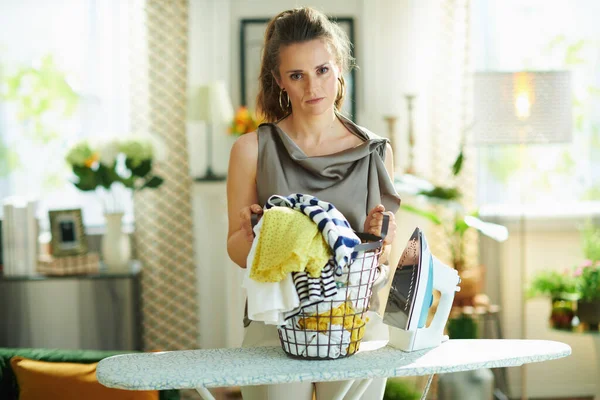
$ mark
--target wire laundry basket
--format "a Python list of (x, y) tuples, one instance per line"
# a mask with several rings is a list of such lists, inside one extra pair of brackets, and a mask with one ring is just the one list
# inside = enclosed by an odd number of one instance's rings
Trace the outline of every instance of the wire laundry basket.
[(312, 306), (301, 309), (299, 314), (289, 319), (286, 325), (278, 326), (278, 334), (282, 348), (288, 357), (307, 360), (337, 359), (351, 356), (357, 352), (365, 332), (365, 314), (369, 307), (373, 284), (379, 276), (378, 261), (383, 248), (383, 240), (386, 236), (389, 223), (389, 216), (384, 215), (381, 237), (365, 233), (356, 233), (362, 243), (356, 246), (355, 250), (358, 254), (351, 264), (343, 269), (341, 276), (336, 279), (338, 294), (332, 299), (325, 300)]

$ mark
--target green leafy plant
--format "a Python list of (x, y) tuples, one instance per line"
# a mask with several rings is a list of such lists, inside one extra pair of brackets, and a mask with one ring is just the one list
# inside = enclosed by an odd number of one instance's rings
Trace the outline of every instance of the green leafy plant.
[[(443, 212), (437, 212), (403, 204), (401, 209), (423, 217), (427, 219), (436, 225), (442, 226), (446, 234), (447, 241), (452, 258), (453, 267), (460, 272), (466, 267), (465, 253), (465, 234), (470, 229), (474, 229), (491, 238), (498, 241), (505, 241), (508, 237), (508, 230), (504, 226), (487, 222), (480, 219), (477, 210), (468, 214), (460, 203), (462, 193), (458, 185), (444, 186), (434, 185), (428, 181), (411, 175), (404, 175), (395, 179), (395, 185), (398, 192), (426, 198), (429, 204), (443, 206)], [(455, 178), (461, 173), (465, 158), (462, 145), (459, 153), (451, 167), (452, 173)]]
[(582, 241), (584, 257), (588, 260), (593, 262), (600, 261), (600, 228), (596, 228), (591, 221), (587, 221), (582, 230)]
[(585, 301), (591, 301), (600, 299), (600, 228), (597, 228), (588, 220), (581, 231), (582, 244), (585, 261), (575, 268), (568, 268), (561, 272), (554, 270), (545, 270), (537, 273), (530, 284), (527, 291), (528, 297), (545, 296), (549, 296), (553, 299), (563, 299), (568, 300), (579, 299)]
[(593, 262), (590, 260), (586, 260), (582, 266), (578, 268), (579, 274), (577, 282), (577, 287), (580, 298), (580, 300), (589, 302), (593, 301), (600, 300), (600, 261)]
[(383, 400), (417, 400), (421, 398), (421, 395), (412, 384), (406, 382), (401, 378), (387, 379)]
[(51, 54), (46, 54), (39, 62), (32, 66), (21, 67), (13, 74), (7, 77), (4, 81), (2, 96), (4, 100), (15, 102), (17, 106), (18, 118), (28, 124), (28, 131), (32, 138), (41, 142), (46, 143), (58, 137), (55, 127), (48, 122), (55, 117), (63, 118), (70, 117), (76, 109), (79, 102), (79, 97), (68, 82), (67, 75), (57, 67)]
[(448, 321), (447, 330), (448, 328), (448, 334), (451, 339), (478, 339), (478, 327), (476, 319), (472, 315), (461, 313), (459, 316), (451, 317)]
[(534, 277), (527, 290), (527, 296), (530, 298), (541, 296), (548, 296), (554, 299), (571, 299), (579, 297), (577, 284), (578, 278), (576, 271), (570, 268), (568, 268), (561, 272), (554, 270), (546, 270), (538, 272)]
[[(60, 124), (70, 118), (74, 113), (79, 105), (80, 97), (69, 83), (68, 75), (56, 65), (52, 54), (45, 54), (40, 61), (26, 66), (20, 66), (9, 72), (5, 65), (0, 72), (5, 72), (0, 84), (0, 99), (15, 106), (18, 120), (22, 123), (24, 135), (34, 142), (45, 146), (52, 143), (55, 148), (60, 148), (63, 144), (60, 133)], [(12, 172), (27, 165), (13, 144), (0, 142), (0, 176), (6, 176)], [(63, 174), (48, 170), (45, 174), (45, 185), (52, 187), (51, 181), (56, 183), (55, 176)]]
[(582, 241), (583, 253), (586, 260), (577, 268), (576, 273), (578, 277), (578, 290), (581, 300), (586, 301), (591, 301), (600, 300), (600, 228), (594, 226), (591, 221), (587, 221), (581, 232), (582, 236)]
[(72, 183), (81, 191), (93, 191), (100, 188), (110, 191), (118, 183), (131, 190), (138, 191), (145, 189), (154, 189), (160, 187), (164, 181), (163, 178), (153, 173), (153, 163), (160, 149), (153, 139), (149, 137), (131, 137), (123, 139), (114, 139), (102, 141), (92, 144), (87, 140), (82, 140), (74, 144), (67, 153), (66, 160), (76, 178)]

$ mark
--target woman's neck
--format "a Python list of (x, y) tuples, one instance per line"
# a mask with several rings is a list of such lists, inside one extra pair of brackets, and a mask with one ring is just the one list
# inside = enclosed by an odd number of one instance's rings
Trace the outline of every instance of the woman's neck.
[(334, 110), (332, 108), (331, 110), (320, 115), (310, 116), (295, 114), (291, 114), (288, 121), (289, 125), (289, 131), (288, 135), (297, 141), (301, 141), (307, 143), (318, 144), (335, 134), (337, 129), (338, 119)]

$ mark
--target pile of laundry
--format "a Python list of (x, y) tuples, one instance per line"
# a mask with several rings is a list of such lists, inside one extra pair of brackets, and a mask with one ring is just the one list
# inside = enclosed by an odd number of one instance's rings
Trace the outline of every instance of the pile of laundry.
[(295, 194), (286, 197), (273, 195), (268, 199), (262, 218), (254, 227), (255, 238), (248, 256), (246, 273), (243, 285), (247, 291), (249, 319), (277, 326), (286, 352), (296, 356), (337, 358), (356, 351), (358, 343), (363, 336), (366, 322), (361, 317), (368, 306), (372, 283), (377, 277), (377, 260), (374, 254), (355, 251), (361, 241), (352, 229), (344, 216), (330, 203), (322, 201), (310, 195)]

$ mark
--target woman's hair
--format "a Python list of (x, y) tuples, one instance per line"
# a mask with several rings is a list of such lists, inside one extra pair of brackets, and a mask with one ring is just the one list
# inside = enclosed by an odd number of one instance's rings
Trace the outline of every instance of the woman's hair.
[[(345, 32), (335, 23), (329, 20), (323, 13), (308, 7), (304, 7), (285, 11), (274, 17), (269, 23), (266, 30), (259, 79), (259, 87), (257, 99), (257, 111), (266, 122), (273, 122), (279, 120), (291, 112), (291, 108), (282, 109), (279, 102), (280, 89), (275, 80), (273, 74), (279, 79), (280, 51), (283, 47), (293, 44), (319, 39), (323, 40), (328, 46), (341, 70), (340, 78), (342, 87), (344, 89), (345, 85), (343, 74), (354, 67), (354, 60), (351, 54), (351, 44)], [(334, 104), (337, 110), (341, 110), (344, 99), (345, 90), (339, 90)], [(283, 98), (282, 103), (286, 108), (287, 102), (287, 97)]]

